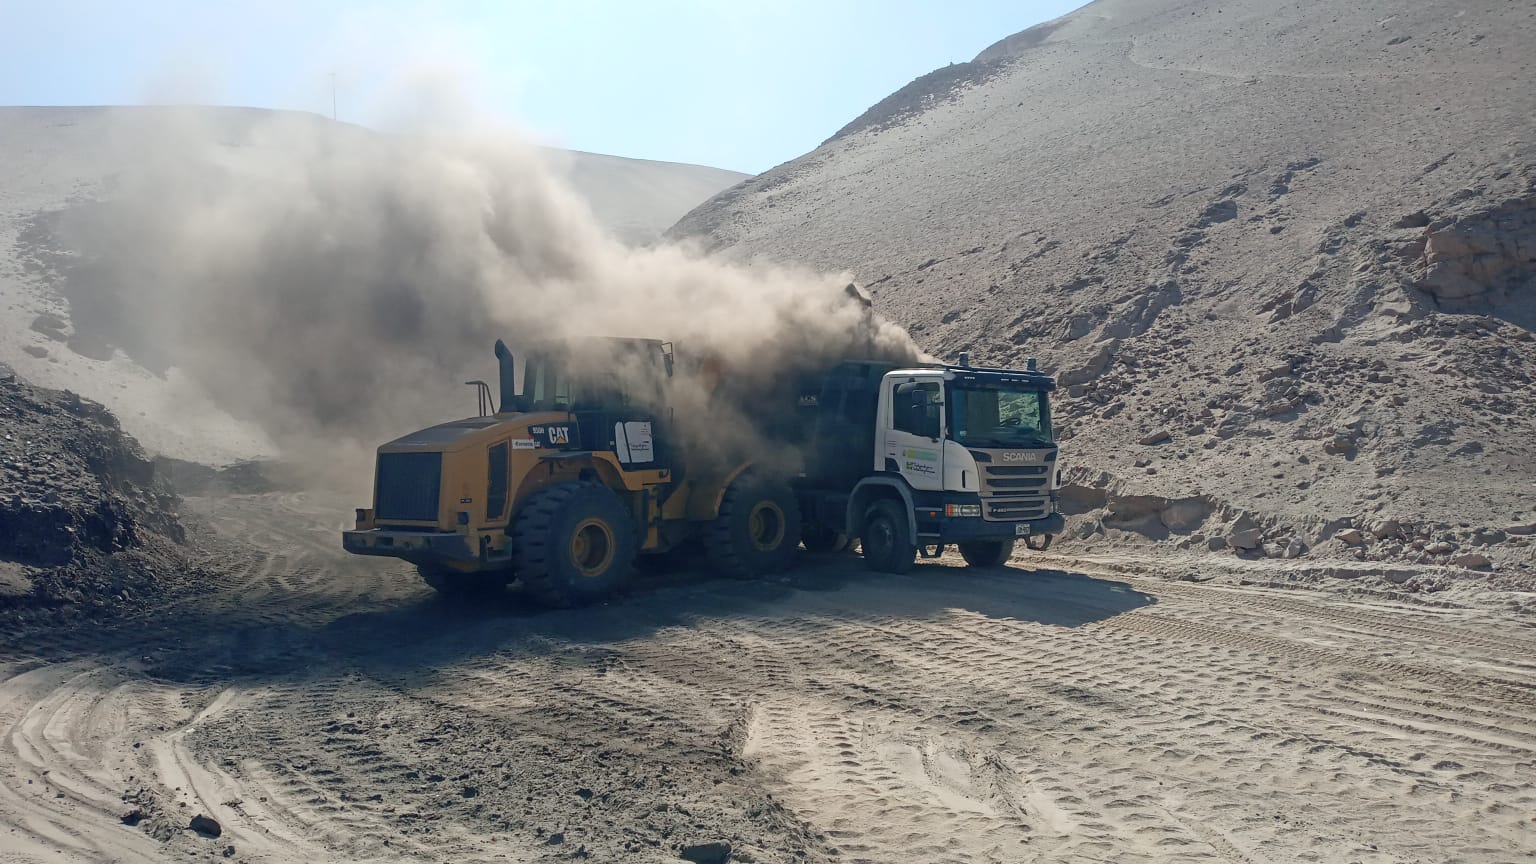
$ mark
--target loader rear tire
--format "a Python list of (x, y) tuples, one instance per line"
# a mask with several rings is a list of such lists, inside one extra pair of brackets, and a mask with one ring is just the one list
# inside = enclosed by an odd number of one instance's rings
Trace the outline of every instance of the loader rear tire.
[(450, 601), (473, 601), (495, 596), (504, 590), (511, 578), (507, 574), (491, 572), (460, 572), (438, 565), (424, 564), (418, 566), (418, 573), (426, 584), (433, 589), (440, 598)]
[(587, 605), (609, 597), (629, 580), (637, 547), (636, 529), (628, 509), (611, 489), (596, 483), (575, 482), (552, 485), (533, 494), (519, 509), (511, 530), (516, 570), (528, 595), (541, 604), (562, 608)]
[(796, 549), (800, 545), (802, 524), (797, 499), (787, 485), (749, 476), (737, 479), (725, 492), (717, 517), (706, 527), (703, 536), (706, 553), (713, 567), (735, 578), (750, 579), (785, 570), (792, 565)]
[(958, 544), (959, 551), (968, 566), (976, 568), (997, 568), (1007, 564), (1011, 557), (1015, 544), (1013, 540), (1000, 540), (996, 541), (978, 541), (962, 542)]
[(866, 511), (861, 539), (861, 548), (867, 567), (872, 571), (895, 574), (903, 574), (909, 572), (915, 564), (917, 550), (914, 540), (910, 536), (909, 521), (900, 504), (889, 498), (875, 501)]

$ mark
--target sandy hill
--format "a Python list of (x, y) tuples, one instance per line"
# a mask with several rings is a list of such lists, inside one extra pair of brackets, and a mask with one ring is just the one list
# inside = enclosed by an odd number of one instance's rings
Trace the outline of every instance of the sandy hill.
[(1268, 541), (1295, 554), (1359, 526), (1374, 555), (1447, 554), (1531, 520), (1536, 494), (1536, 274), (1536, 6), (1498, 0), (1449, 5), (1421, 0), (1279, 4), (1265, 0), (1104, 0), (1001, 41), (974, 59), (921, 77), (854, 120), (815, 151), (717, 195), (671, 229), (733, 256), (798, 260), (857, 271), (884, 313), (908, 325), (932, 352), (1007, 364), (1035, 355), (1067, 385), (1059, 408), (1076, 508), (1093, 510), (1076, 530), (1181, 537), (1187, 544)]
[[(178, 157), (125, 145), (124, 129), (192, 127), (231, 154), (273, 144), (262, 134), (281, 124), (288, 142), (345, 153), (378, 153), (382, 135), (315, 116), (235, 108), (183, 109), (137, 108), (0, 108), (0, 360), (37, 385), (69, 389), (107, 405), (150, 451), (218, 463), (272, 453), (272, 445), (260, 428), (220, 410), (179, 370), (159, 361), (152, 338), (125, 345), (116, 320), (137, 301), (124, 293), (121, 273), (90, 273), (67, 280), (58, 276), (82, 260), (81, 252), (53, 232), (53, 216), (110, 197), (132, 165)], [(633, 246), (649, 243), (688, 209), (747, 175), (706, 167), (546, 149), (541, 153), (550, 177), (576, 190), (603, 229)], [(462, 203), (466, 214), (486, 205), (471, 196)], [(304, 152), (292, 154), (294, 164), (303, 165)], [(345, 158), (327, 164), (346, 168)]]
[(560, 151), (558, 161), (564, 165), (571, 184), (588, 201), (601, 223), (617, 236), (633, 244), (651, 243), (659, 239), (666, 229), (691, 209), (720, 191), (746, 179), (749, 174), (698, 165), (636, 159), (577, 151)]

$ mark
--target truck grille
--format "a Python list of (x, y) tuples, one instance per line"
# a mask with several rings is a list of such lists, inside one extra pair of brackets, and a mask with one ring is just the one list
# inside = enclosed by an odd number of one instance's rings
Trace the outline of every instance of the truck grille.
[(438, 515), (442, 453), (433, 452), (421, 453), (379, 453), (376, 480), (375, 517), (377, 521), (437, 521)]
[(980, 491), (983, 502), (983, 518), (988, 521), (1013, 522), (1047, 518), (1052, 510), (1051, 495), (1057, 452), (1052, 448), (1035, 450), (1030, 459), (1033, 464), (1018, 464), (1024, 460), (1005, 461), (1011, 451), (997, 450), (972, 450), (979, 471)]
[(1005, 494), (1010, 493), (1018, 494), (1026, 490), (1047, 489), (1049, 478), (1049, 471), (1055, 466), (1049, 465), (1037, 465), (1035, 466), (987, 466), (981, 469), (982, 477), (983, 491)]
[(1050, 513), (1050, 499), (1042, 497), (1016, 500), (984, 500), (986, 510), (985, 517), (991, 521), (1017, 521), (1043, 519)]

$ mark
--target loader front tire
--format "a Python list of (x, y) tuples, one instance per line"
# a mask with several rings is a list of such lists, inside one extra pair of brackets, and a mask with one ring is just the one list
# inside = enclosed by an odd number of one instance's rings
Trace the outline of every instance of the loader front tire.
[(572, 482), (553, 485), (535, 493), (519, 508), (511, 532), (517, 574), (523, 582), (525, 592), (539, 603), (560, 608), (588, 605), (609, 597), (629, 580), (637, 547), (636, 529), (628, 509), (611, 489), (596, 483)]
[(704, 530), (705, 551), (713, 567), (735, 578), (754, 578), (788, 569), (800, 544), (802, 523), (797, 498), (786, 485), (750, 476), (737, 479), (724, 493), (718, 515)]

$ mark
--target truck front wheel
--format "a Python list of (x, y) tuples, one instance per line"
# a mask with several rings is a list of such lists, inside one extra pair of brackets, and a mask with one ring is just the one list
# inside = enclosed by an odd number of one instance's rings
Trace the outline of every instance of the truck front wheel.
[(959, 551), (968, 566), (979, 568), (992, 568), (1004, 566), (1010, 559), (1014, 548), (1014, 540), (1000, 540), (996, 541), (978, 541), (962, 542), (958, 544)]
[(862, 553), (868, 568), (877, 572), (900, 574), (909, 572), (915, 564), (916, 550), (914, 540), (910, 535), (909, 522), (902, 508), (895, 500), (882, 499), (873, 503), (866, 512), (861, 539)]

